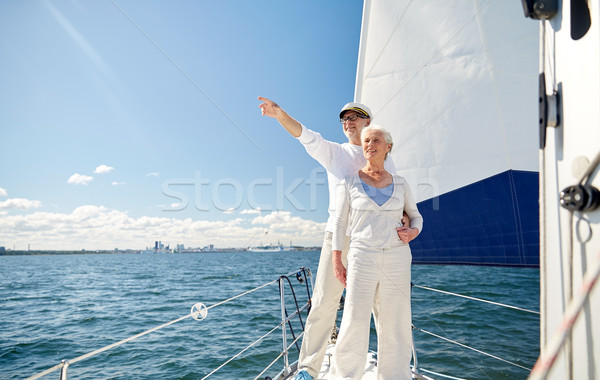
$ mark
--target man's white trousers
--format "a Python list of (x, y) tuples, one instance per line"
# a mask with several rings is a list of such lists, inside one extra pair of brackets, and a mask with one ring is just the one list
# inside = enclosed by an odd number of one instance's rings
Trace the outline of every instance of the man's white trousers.
[[(332, 256), (332, 232), (326, 232), (324, 238), (316, 277), (313, 292), (311, 310), (306, 322), (304, 335), (298, 362), (298, 368), (306, 370), (310, 375), (316, 378), (320, 371), (327, 345), (334, 327), (340, 299), (344, 288), (342, 283), (336, 278), (333, 271)], [(342, 262), (347, 267), (348, 238), (345, 248), (342, 252)]]

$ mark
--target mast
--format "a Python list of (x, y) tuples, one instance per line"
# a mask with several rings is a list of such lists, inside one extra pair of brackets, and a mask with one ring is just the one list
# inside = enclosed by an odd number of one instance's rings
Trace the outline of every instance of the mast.
[(598, 2), (582, 0), (556, 1), (522, 1), (526, 16), (540, 20), (540, 144), (540, 209), (541, 355), (531, 378), (566, 379), (600, 379), (600, 290), (592, 288), (594, 271), (600, 263), (600, 200), (598, 168), (600, 157), (600, 39), (600, 10)]

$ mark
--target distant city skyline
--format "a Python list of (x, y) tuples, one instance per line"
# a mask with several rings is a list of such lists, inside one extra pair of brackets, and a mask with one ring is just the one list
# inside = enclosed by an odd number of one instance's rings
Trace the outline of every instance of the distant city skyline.
[[(275, 242), (260, 242), (247, 246), (227, 246), (219, 247), (214, 244), (209, 243), (204, 245), (196, 246), (187, 245), (184, 243), (178, 243), (172, 244), (158, 240), (156, 240), (152, 244), (148, 244), (142, 247), (131, 247), (127, 248), (115, 247), (111, 249), (103, 249), (95, 248), (87, 249), (83, 248), (80, 250), (89, 251), (101, 250), (104, 251), (134, 251), (138, 250), (142, 251), (147, 250), (171, 250), (175, 251), (196, 250), (233, 249), (244, 249), (257, 246), (270, 245), (280, 245), (285, 247), (306, 248), (312, 248), (317, 246), (296, 245), (291, 241), (287, 245), (279, 241)], [(74, 249), (52, 249), (37, 247), (31, 248), (31, 244), (28, 244), (26, 249), (19, 249), (15, 246), (11, 247), (0, 245), (0, 252), (13, 251), (71, 251)]]

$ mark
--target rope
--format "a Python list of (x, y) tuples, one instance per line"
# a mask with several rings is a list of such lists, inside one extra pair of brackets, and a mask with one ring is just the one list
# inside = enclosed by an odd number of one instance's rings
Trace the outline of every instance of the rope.
[(485, 355), (501, 361), (523, 369), (529, 371), (530, 369), (526, 367), (520, 365), (509, 361), (499, 357), (485, 352), (471, 347), (458, 342), (438, 335), (422, 329), (413, 326), (413, 328), (424, 333), (428, 334), (443, 340), (460, 346), (474, 351)]
[(240, 297), (260, 289), (264, 287), (272, 284), (278, 281), (279, 280), (274, 280), (270, 282), (262, 285), (258, 287), (232, 297), (228, 299), (215, 304), (209, 307), (207, 307), (207, 310), (223, 304)]
[(447, 378), (453, 380), (465, 380), (467, 379), (461, 378), (460, 378), (443, 374), (428, 370), (422, 368), (418, 368), (418, 370), (423, 372), (435, 375), (439, 377)]
[[(582, 176), (579, 182), (580, 184), (587, 185), (591, 182), (591, 175), (594, 171), (600, 164), (600, 152), (598, 152), (594, 159), (592, 161), (589, 165), (585, 172)], [(585, 184), (584, 182), (585, 179)]]
[[(65, 362), (70, 365), (80, 361), (96, 355), (105, 351), (116, 347), (145, 335), (163, 328), (167, 326), (188, 318), (192, 316), (191, 313), (187, 315), (153, 328), (120, 341), (114, 343), (99, 349), (67, 361)], [(36, 375), (30, 376), (27, 380), (37, 379), (58, 369), (63, 367), (66, 364), (63, 361), (62, 363)]]
[[(284, 355), (284, 352), (281, 352), (263, 371), (259, 374), (255, 378), (254, 380), (257, 380)], [(302, 332), (290, 345), (289, 344), (287, 348), (288, 352), (289, 350), (292, 346), (292, 345), (296, 344), (297, 340), (299, 340), (304, 334), (304, 332)]]
[[(296, 308), (296, 312), (301, 325), (302, 330), (303, 332), (305, 328), (304, 325), (302, 318), (300, 307), (299, 307), (297, 298), (292, 284), (289, 278), (288, 277), (284, 277), (287, 281), (289, 285), (290, 291), (291, 289), (293, 299), (295, 303)], [(296, 339), (291, 320), (288, 320), (288, 326), (289, 326), (292, 337), (296, 342)], [(284, 308), (286, 319), (289, 317), (288, 313), (286, 308)], [(296, 347), (298, 351), (299, 352), (300, 352), (300, 348), (296, 343)]]
[[(467, 28), (472, 21), (474, 19), (487, 7), (491, 4), (491, 1), (488, 1), (480, 7), (478, 9), (458, 30), (455, 34), (442, 43), (438, 49), (430, 56), (426, 63), (421, 66), (415, 73), (412, 77), (405, 81), (404, 85), (394, 94), (390, 97), (388, 101), (382, 106), (380, 106), (378, 110), (375, 110), (375, 114), (379, 113), (384, 109), (398, 96), (416, 79), (421, 72), (433, 62), (435, 58), (443, 52), (443, 48), (447, 46), (466, 28)], [(407, 10), (410, 5), (410, 4), (406, 8)], [(399, 20), (396, 28), (400, 22)]]
[[(311, 292), (309, 288), (308, 279), (308, 275), (312, 276), (310, 270), (304, 267), (301, 268), (305, 281), (305, 285), (309, 301), (309, 305), (307, 313), (310, 313), (312, 304), (311, 299)], [(307, 269), (309, 273), (309, 274), (306, 273)]]
[(442, 293), (455, 296), (473, 300), (482, 302), (513, 309), (531, 313), (540, 315), (540, 312), (530, 310), (510, 305), (491, 301), (483, 299), (467, 296), (459, 294), (441, 290), (412, 284), (414, 285), (412, 286), (423, 289)]
[(280, 323), (268, 332), (245, 348), (237, 354), (233, 356), (218, 367), (212, 371), (200, 380), (208, 379), (207, 378), (219, 370), (227, 364), (255, 345), (273, 332), (283, 325), (283, 321), (282, 323)]
[(556, 359), (562, 346), (569, 335), (581, 311), (588, 300), (591, 291), (595, 285), (600, 275), (600, 251), (594, 264), (586, 272), (583, 278), (582, 283), (577, 294), (569, 303), (563, 315), (563, 319), (554, 334), (551, 340), (546, 344), (531, 373), (530, 380), (546, 379), (546, 378)]
[[(261, 341), (280, 327), (284, 326), (285, 322), (283, 320), (282, 322), (238, 353), (230, 358), (218, 367), (201, 379), (202, 380), (206, 379), (226, 365), (238, 357), (246, 351)], [(283, 278), (286, 278), (294, 296), (297, 311), (299, 318), (302, 324), (300, 312), (294, 290), (289, 278), (290, 275), (294, 275), (299, 272), (292, 272), (282, 276), (278, 279), (270, 282), (252, 290), (231, 298), (229, 300), (237, 298), (243, 295), (279, 281)], [(265, 373), (276, 361), (280, 359), (283, 354), (283, 351), (274, 361), (261, 372), (258, 377)], [(290, 347), (296, 343), (303, 334), (302, 332), (298, 337), (294, 339), (292, 343), (287, 348), (288, 352)], [(305, 281), (308, 280), (303, 268), (301, 268), (304, 274)], [(290, 328), (292, 332), (294, 336), (291, 324), (290, 323)], [(218, 304), (211, 306), (212, 308)], [(220, 303), (226, 302), (225, 300)], [(286, 311), (286, 317), (287, 315), (287, 309)]]
[(258, 148), (260, 149), (260, 147), (240, 125), (234, 121), (232, 117), (195, 81), (169, 54), (157, 44), (155, 40), (151, 38), (149, 34), (144, 31), (114, 0), (111, 0), (114, 6), (137, 28), (162, 54), (168, 61), (172, 64), (206, 97), (228, 120)]

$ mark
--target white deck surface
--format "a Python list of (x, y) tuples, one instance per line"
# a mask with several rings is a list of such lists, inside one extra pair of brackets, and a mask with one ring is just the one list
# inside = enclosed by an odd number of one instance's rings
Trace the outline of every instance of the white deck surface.
[[(333, 354), (335, 353), (335, 344), (330, 342), (327, 347), (325, 356), (319, 373), (315, 380), (331, 380), (330, 372)], [(376, 380), (377, 376), (376, 359), (374, 353), (369, 352), (365, 363), (364, 373), (362, 379), (365, 380)], [(277, 380), (288, 380), (293, 379), (296, 373), (296, 363), (294, 363), (293, 372), (287, 376), (280, 376), (274, 378)], [(432, 380), (429, 376), (417, 375), (413, 373), (413, 379)]]
[[(335, 344), (329, 342), (319, 375), (316, 379), (319, 380), (326, 380), (330, 379), (329, 374), (331, 367), (332, 358), (335, 351)], [(365, 365), (364, 373), (362, 379), (365, 380), (376, 380), (376, 360), (374, 357), (373, 353), (369, 352)]]

